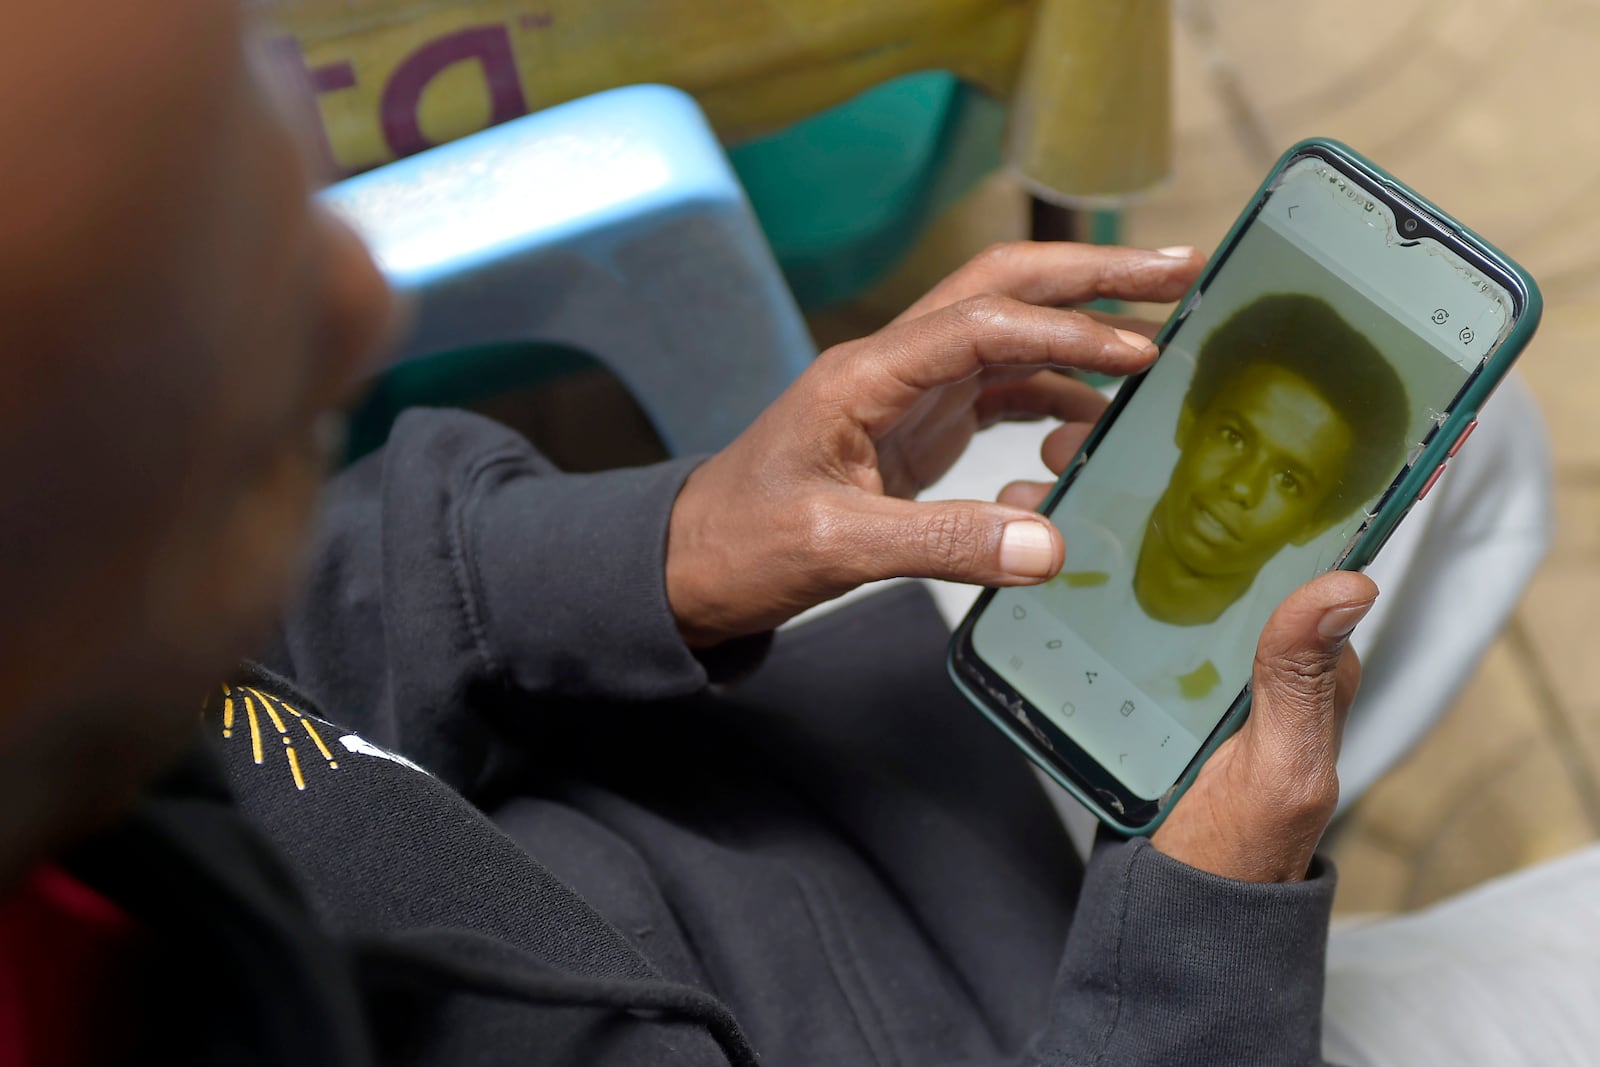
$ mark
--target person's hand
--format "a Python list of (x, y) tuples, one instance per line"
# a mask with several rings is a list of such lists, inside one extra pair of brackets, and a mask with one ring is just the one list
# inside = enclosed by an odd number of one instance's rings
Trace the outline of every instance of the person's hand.
[(973, 260), (877, 334), (829, 349), (733, 443), (693, 471), (671, 516), (666, 565), (668, 599), (687, 642), (699, 648), (764, 630), (865, 582), (892, 577), (928, 577), (999, 586), (1038, 583), (1058, 572), (1064, 557), (1060, 535), (1046, 519), (1012, 503), (911, 501), (955, 462), (979, 428), (999, 420), (1050, 417), (1081, 423), (1098, 417), (1104, 403), (1092, 387), (1046, 368), (1076, 368), (1121, 376), (1144, 368), (1157, 354), (1148, 337), (1062, 306), (1098, 298), (1166, 302), (1181, 296), (1203, 264), (1192, 248), (1157, 251), (1050, 243), (997, 245)]
[[(1193, 867), (1226, 877), (1249, 881), (1291, 881), (1303, 879), (1339, 796), (1336, 763), (1344, 722), (1360, 681), (1360, 664), (1348, 636), (1370, 609), (1378, 590), (1368, 577), (1348, 572), (1332, 572), (1297, 589), (1271, 616), (1260, 639), (1253, 671), (1253, 709), (1240, 731), (1223, 743), (1202, 768), (1196, 780), (1151, 839), (1155, 848)], [(1068, 424), (1047, 435), (1042, 450), (1046, 465), (1058, 476), (1083, 442), (1084, 429)], [(1016, 507), (1038, 508), (1051, 488), (1051, 483), (1020, 481), (1006, 486), (999, 499)]]
[(1350, 572), (1331, 572), (1299, 588), (1273, 614), (1262, 633), (1254, 665), (1252, 711), (1240, 730), (1218, 748), (1152, 839), (1153, 847), (1195, 868), (1233, 879), (1262, 883), (1303, 880), (1339, 797), (1336, 763), (1344, 723), (1360, 680), (1360, 664), (1347, 639), (1370, 609), (1378, 590), (1368, 577)]

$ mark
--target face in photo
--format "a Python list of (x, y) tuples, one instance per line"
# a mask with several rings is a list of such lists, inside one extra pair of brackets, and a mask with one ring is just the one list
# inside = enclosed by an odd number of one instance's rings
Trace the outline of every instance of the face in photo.
[(1408, 420), (1405, 386), (1375, 345), (1318, 296), (1285, 293), (1265, 296), (1238, 310), (1202, 343), (1178, 417), (1174, 440), (1179, 456), (1147, 522), (1132, 579), (1139, 606), (1153, 619), (1177, 626), (1212, 622), (1250, 588), (1265, 564), (1290, 544), (1306, 545), (1383, 488), (1405, 451)]

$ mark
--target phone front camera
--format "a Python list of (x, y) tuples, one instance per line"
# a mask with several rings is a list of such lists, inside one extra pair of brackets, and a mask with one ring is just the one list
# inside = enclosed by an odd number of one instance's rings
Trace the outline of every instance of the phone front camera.
[(1416, 233), (1419, 225), (1417, 218), (1406, 218), (1402, 224), (1402, 229), (1408, 236)]

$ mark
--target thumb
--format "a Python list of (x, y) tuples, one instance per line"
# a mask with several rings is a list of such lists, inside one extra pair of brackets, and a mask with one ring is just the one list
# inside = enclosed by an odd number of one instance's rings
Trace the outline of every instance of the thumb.
[(1359, 664), (1348, 644), (1349, 635), (1370, 610), (1379, 591), (1371, 579), (1357, 573), (1337, 571), (1319, 577), (1297, 589), (1275, 611), (1262, 631), (1254, 664), (1252, 707), (1240, 741), (1253, 750), (1251, 763), (1286, 786), (1295, 783), (1307, 788), (1330, 787), (1337, 799), (1335, 767), (1343, 725), (1359, 680)]
[(1057, 574), (1066, 556), (1060, 532), (1040, 514), (1004, 505), (973, 501), (916, 502), (886, 497), (863, 499), (850, 520), (856, 531), (849, 539), (869, 549), (857, 557), (865, 571), (857, 576), (861, 582), (891, 577), (921, 577), (992, 586), (1035, 584)]

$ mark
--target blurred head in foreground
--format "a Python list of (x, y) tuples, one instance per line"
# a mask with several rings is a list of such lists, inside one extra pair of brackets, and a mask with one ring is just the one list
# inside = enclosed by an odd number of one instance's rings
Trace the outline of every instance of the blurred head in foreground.
[(231, 0), (172, 0), (133, 6), (104, 0), (54, 0), (15, 8), (0, 47), (0, 292), (0, 465), (7, 491), (0, 533), (0, 582), (11, 602), (0, 631), (0, 887), (47, 849), (114, 811), (192, 736), (201, 691), (259, 639), (294, 582), (300, 544), (325, 467), (325, 428), (389, 329), (390, 297), (355, 236), (310, 205), (307, 171), (249, 56), (240, 7)]

